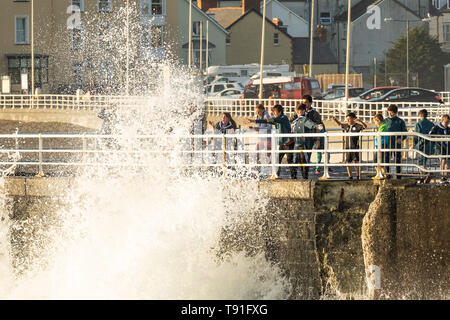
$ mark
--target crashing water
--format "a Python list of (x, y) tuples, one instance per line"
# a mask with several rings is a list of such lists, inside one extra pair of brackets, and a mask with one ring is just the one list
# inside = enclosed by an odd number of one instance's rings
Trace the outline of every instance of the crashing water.
[[(256, 181), (250, 179), (244, 169), (230, 176), (199, 170), (186, 171), (180, 164), (183, 160), (179, 155), (181, 142), (178, 138), (153, 141), (135, 139), (137, 134), (167, 134), (175, 136), (188, 134), (201, 113), (202, 97), (193, 79), (173, 67), (165, 66), (165, 78), (155, 97), (151, 98), (145, 108), (121, 108), (117, 110), (119, 120), (113, 132), (121, 135), (112, 147), (131, 152), (124, 154), (97, 156), (96, 161), (104, 165), (86, 169), (71, 185), (70, 190), (62, 190), (59, 203), (63, 203), (54, 214), (44, 214), (24, 219), (9, 219), (8, 199), (2, 194), (0, 233), (0, 270), (2, 277), (0, 288), (0, 298), (6, 299), (284, 299), (289, 297), (290, 285), (277, 266), (267, 260), (262, 249), (255, 247), (251, 255), (242, 248), (223, 253), (222, 243), (226, 225), (228, 230), (244, 225), (255, 224), (265, 213), (264, 207), (267, 201), (263, 194), (258, 194)], [(138, 162), (148, 165), (144, 167), (130, 165), (120, 168), (105, 165), (123, 161), (127, 163)], [(154, 150), (164, 148), (170, 152), (164, 155), (140, 152), (138, 150)], [(27, 235), (26, 245), (13, 240), (17, 234)], [(186, 111), (186, 106), (197, 105), (195, 112)], [(26, 252), (20, 252), (21, 246), (26, 246)], [(246, 183), (239, 183), (244, 177)], [(111, 147), (106, 143), (103, 148)]]

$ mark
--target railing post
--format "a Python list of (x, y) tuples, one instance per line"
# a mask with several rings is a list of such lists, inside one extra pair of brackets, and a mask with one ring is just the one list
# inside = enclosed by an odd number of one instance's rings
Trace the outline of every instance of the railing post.
[(43, 171), (43, 164), (42, 166), (43, 158), (43, 145), (42, 134), (39, 134), (39, 173), (35, 176), (38, 177), (44, 177), (45, 175)]
[(226, 139), (225, 134), (222, 139), (222, 144), (223, 160), (223, 166), (222, 164), (223, 170), (223, 174), (225, 177), (226, 171), (226, 166), (227, 162), (226, 160), (227, 156), (226, 149)]
[(276, 162), (277, 164), (277, 155), (276, 150), (278, 147), (275, 136), (275, 130), (276, 129), (272, 128), (271, 133), (271, 154), (272, 174), (270, 178), (271, 179), (276, 179), (278, 178), (277, 169)]
[(328, 164), (328, 133), (326, 132), (324, 132), (324, 172), (323, 176), (318, 179), (321, 180), (325, 180), (330, 179)]

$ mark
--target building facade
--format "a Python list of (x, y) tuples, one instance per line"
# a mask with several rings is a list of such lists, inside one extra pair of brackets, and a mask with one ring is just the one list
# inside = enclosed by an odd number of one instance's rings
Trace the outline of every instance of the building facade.
[[(227, 28), (230, 33), (227, 43), (226, 53), (227, 55), (227, 64), (232, 65), (236, 65), (256, 63), (260, 63), (261, 33), (263, 17), (256, 9), (251, 9), (239, 18)], [(285, 31), (281, 29), (270, 20), (266, 18), (264, 64), (288, 64), (293, 71), (293, 58), (292, 37)]]
[[(34, 37), (31, 33), (31, 1), (2, 0), (0, 15), (0, 76), (10, 76), (12, 94), (24, 92), (22, 82), (23, 74), (27, 74), (29, 80), (28, 91), (31, 87), (31, 43), (34, 39), (35, 69), (35, 87), (40, 88), (43, 93), (74, 93), (76, 89), (93, 90), (100, 93), (112, 91), (124, 94), (126, 79), (129, 79), (130, 93), (136, 93), (137, 88), (148, 90), (147, 82), (158, 78), (159, 71), (157, 62), (171, 60), (175, 62), (186, 62), (187, 50), (182, 46), (188, 42), (188, 0), (129, 0), (127, 9), (127, 0), (34, 0)], [(225, 64), (225, 43), (227, 31), (194, 6), (193, 15), (194, 23), (209, 20), (210, 42), (209, 55), (211, 63)], [(197, 39), (194, 35), (194, 50)]]

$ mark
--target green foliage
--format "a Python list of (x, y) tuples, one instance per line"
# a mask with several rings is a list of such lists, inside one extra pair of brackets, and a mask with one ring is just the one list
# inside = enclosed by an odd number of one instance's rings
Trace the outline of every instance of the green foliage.
[[(450, 54), (443, 52), (440, 46), (437, 38), (430, 36), (426, 30), (420, 27), (416, 27), (409, 30), (409, 60), (410, 86), (415, 86), (416, 82), (411, 78), (418, 73), (418, 82), (420, 87), (438, 90), (443, 90), (443, 66), (450, 61)], [(393, 45), (386, 54), (386, 61), (381, 62), (380, 73), (384, 74), (387, 65), (387, 73), (392, 75), (391, 78), (395, 79), (396, 84), (401, 85), (406, 85), (407, 54), (406, 51), (406, 34), (400, 36), (398, 40)]]

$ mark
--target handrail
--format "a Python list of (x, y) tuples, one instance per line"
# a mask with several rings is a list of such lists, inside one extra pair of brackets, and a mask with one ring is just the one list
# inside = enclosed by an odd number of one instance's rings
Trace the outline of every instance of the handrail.
[[(270, 174), (276, 177), (279, 167), (309, 167), (318, 166), (324, 169), (322, 179), (330, 178), (329, 167), (364, 167), (376, 177), (380, 177), (380, 169), (393, 167), (402, 168), (400, 174), (417, 177), (432, 173), (450, 172), (450, 170), (441, 168), (439, 163), (443, 160), (450, 161), (449, 148), (450, 136), (431, 136), (414, 132), (362, 132), (356, 133), (334, 132), (294, 134), (281, 134), (273, 131), (269, 134), (251, 132), (219, 134), (221, 133), (186, 135), (138, 135), (131, 137), (120, 135), (76, 134), (0, 134), (0, 143), (4, 147), (0, 149), (0, 165), (31, 167), (37, 166), (39, 175), (43, 175), (54, 167), (116, 166), (121, 167), (131, 166), (144, 167), (152, 166), (154, 157), (181, 156), (184, 161), (176, 163), (176, 167), (220, 167), (224, 170), (231, 168), (270, 168)], [(289, 150), (280, 150), (277, 145), (277, 139), (287, 137), (293, 139), (299, 138), (312, 139), (323, 138), (324, 143), (319, 149)], [(322, 152), (326, 155), (323, 163), (278, 163), (278, 155), (282, 153), (293, 154), (306, 153), (314, 155), (318, 152)], [(398, 137), (403, 141), (401, 145), (387, 144), (374, 146), (375, 139), (381, 142), (383, 137)], [(350, 152), (358, 153), (361, 159), (360, 163), (344, 163), (340, 157)], [(387, 162), (380, 154), (402, 154), (401, 161)], [(358, 149), (350, 149), (345, 144), (346, 139), (357, 137), (360, 145)], [(256, 149), (257, 141), (271, 140), (273, 148)], [(58, 143), (57, 147), (47, 145), (49, 140), (53, 146), (56, 142), (56, 138)], [(420, 145), (414, 145), (414, 139), (421, 141)], [(431, 145), (439, 152), (431, 152)], [(63, 141), (70, 141), (70, 146), (65, 145)], [(266, 156), (268, 157), (265, 162), (259, 161)], [(18, 138), (23, 143), (17, 144)], [(376, 161), (373, 156), (378, 153)]]

